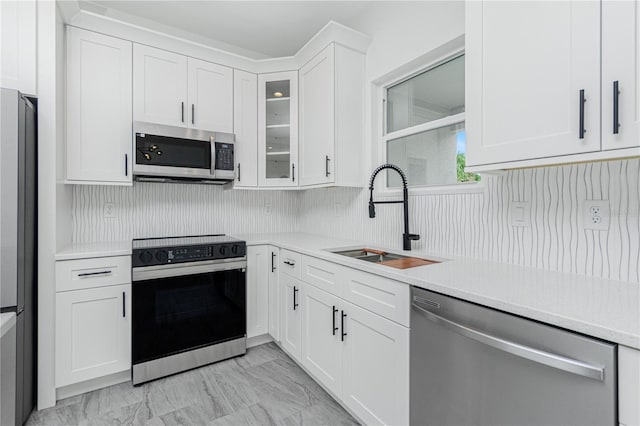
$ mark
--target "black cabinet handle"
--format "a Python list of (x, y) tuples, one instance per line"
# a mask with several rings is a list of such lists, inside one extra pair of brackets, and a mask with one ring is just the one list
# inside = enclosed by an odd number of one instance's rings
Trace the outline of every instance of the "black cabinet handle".
[(285, 264), (291, 266), (295, 266), (295, 262), (291, 262), (287, 260), (283, 262)]
[(338, 310), (334, 304), (333, 308), (332, 323), (332, 335), (336, 336), (336, 332), (338, 329), (338, 327), (336, 327), (336, 319), (335, 315), (338, 311)]
[(619, 81), (614, 81), (613, 84), (613, 134), (618, 134), (620, 125), (619, 122), (619, 93), (620, 95), (619, 86)]
[(342, 329), (341, 336), (341, 341), (344, 341), (345, 336), (347, 336), (347, 333), (344, 332), (344, 320), (347, 315), (344, 311), (341, 311), (341, 331)]
[(239, 183), (241, 180), (241, 165), (242, 164), (238, 163), (238, 175), (237, 179)]
[(325, 158), (325, 173), (326, 177), (329, 177), (330, 174), (329, 169), (329, 163), (330, 159), (328, 155)]
[(295, 164), (292, 164), (292, 182), (295, 182)]
[(125, 153), (125, 176), (128, 176), (128, 155), (129, 154)]
[(181, 102), (181, 120), (184, 124), (185, 119), (184, 121), (184, 102)]
[(122, 314), (123, 318), (125, 318), (126, 312), (126, 294), (123, 290), (122, 294), (123, 298), (123, 302), (122, 309), (123, 309)]
[(274, 252), (272, 252), (271, 255), (271, 272), (274, 272), (276, 268), (275, 265), (275, 258), (276, 256)]
[(192, 109), (191, 113), (192, 117), (192, 124), (195, 124), (195, 106), (196, 105), (192, 104)]
[(580, 92), (579, 109), (579, 139), (584, 139), (584, 136), (586, 132), (586, 130), (584, 126), (585, 124), (585, 116), (584, 118), (585, 110), (585, 105), (586, 101), (585, 94), (585, 90), (581, 88)]
[(78, 276), (81, 277), (86, 277), (104, 275), (108, 275), (112, 273), (112, 271), (110, 270), (105, 270), (103, 271), (95, 272), (79, 273)]
[(298, 306), (297, 299), (296, 295), (297, 295), (298, 290), (296, 286), (294, 286), (293, 289), (293, 310), (295, 311)]

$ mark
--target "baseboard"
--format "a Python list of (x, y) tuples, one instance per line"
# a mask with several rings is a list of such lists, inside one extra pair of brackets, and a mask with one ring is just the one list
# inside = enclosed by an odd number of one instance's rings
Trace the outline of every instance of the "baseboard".
[(56, 401), (106, 387), (121, 383), (126, 382), (131, 380), (131, 369), (101, 377), (61, 387), (56, 389)]
[(249, 348), (271, 342), (273, 341), (273, 338), (268, 334), (265, 334), (261, 335), (255, 336), (248, 338), (247, 339), (246, 345), (248, 349)]

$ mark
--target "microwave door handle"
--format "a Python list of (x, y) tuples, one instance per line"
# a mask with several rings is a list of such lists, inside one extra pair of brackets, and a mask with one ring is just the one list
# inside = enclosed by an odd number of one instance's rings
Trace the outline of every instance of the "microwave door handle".
[(216, 150), (215, 137), (211, 135), (210, 139), (211, 155), (211, 166), (210, 173), (212, 177), (215, 177), (216, 173), (216, 154), (217, 156)]

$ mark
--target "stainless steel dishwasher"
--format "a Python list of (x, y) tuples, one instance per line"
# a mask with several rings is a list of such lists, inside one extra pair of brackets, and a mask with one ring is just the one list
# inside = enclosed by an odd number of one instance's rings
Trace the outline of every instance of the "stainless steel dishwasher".
[(617, 425), (617, 345), (609, 343), (415, 287), (412, 290), (410, 376), (410, 418), (413, 425)]

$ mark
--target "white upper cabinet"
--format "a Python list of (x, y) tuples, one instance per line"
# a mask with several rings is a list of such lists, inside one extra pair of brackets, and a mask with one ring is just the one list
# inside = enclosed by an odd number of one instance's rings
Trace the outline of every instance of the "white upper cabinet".
[(602, 8), (602, 150), (610, 150), (640, 146), (640, 1), (602, 1)]
[(298, 156), (298, 71), (264, 74), (258, 76), (258, 180), (259, 186), (268, 187), (293, 187), (298, 186), (299, 177)]
[(600, 150), (600, 2), (592, 1), (539, 2), (469, 1), (466, 5), (466, 97), (467, 165), (473, 166), (547, 157), (554, 157)]
[(233, 133), (233, 69), (231, 68), (192, 58), (188, 58), (188, 93), (189, 115), (189, 126), (198, 129), (229, 133)]
[(28, 95), (37, 95), (36, 84), (36, 0), (22, 0), (18, 1), (8, 0), (2, 0), (0, 4), (0, 87), (17, 90)]
[(364, 55), (341, 45), (332, 43), (301, 68), (299, 73), (300, 83), (300, 139), (299, 143), (300, 185), (305, 186), (333, 184), (339, 186), (361, 186), (362, 182), (364, 134)]
[(187, 127), (188, 113), (187, 108), (187, 57), (163, 50), (141, 45), (135, 44), (133, 50), (133, 77), (134, 121), (148, 122), (183, 127)]
[(300, 114), (299, 118), (300, 144), (299, 150), (300, 162), (300, 186), (333, 182), (333, 172), (332, 174), (334, 156), (335, 114), (334, 107), (335, 103), (334, 88), (334, 45), (332, 44), (299, 70), (300, 97)]
[(256, 187), (258, 183), (258, 170), (257, 149), (258, 129), (257, 125), (258, 115), (258, 90), (257, 75), (239, 70), (234, 70), (234, 86), (233, 91), (234, 97), (233, 130), (235, 134), (235, 152), (237, 172), (235, 187)]
[(72, 27), (67, 27), (67, 125), (66, 158), (67, 181), (73, 183), (131, 184), (132, 156), (132, 43), (124, 40)]

